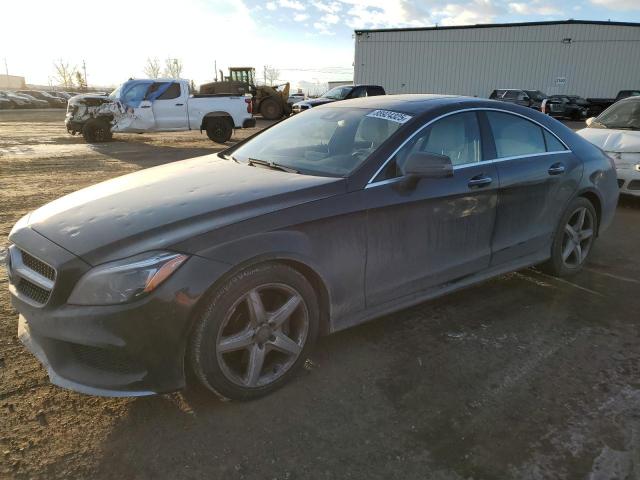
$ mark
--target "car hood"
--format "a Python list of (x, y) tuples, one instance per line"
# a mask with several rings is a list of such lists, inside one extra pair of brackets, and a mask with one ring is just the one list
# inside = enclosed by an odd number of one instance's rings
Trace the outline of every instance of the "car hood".
[(640, 152), (640, 131), (620, 130), (601, 128), (585, 128), (576, 133), (603, 150), (608, 152), (631, 153), (635, 153)]
[(76, 104), (99, 105), (106, 103), (112, 103), (113, 99), (109, 97), (104, 95), (88, 94), (83, 94), (72, 96), (67, 102), (72, 105)]
[(325, 98), (317, 98), (315, 99), (310, 99), (299, 102), (298, 103), (310, 105), (312, 107), (334, 102), (338, 100), (336, 100)]
[(94, 265), (155, 249), (168, 247), (197, 235), (208, 232), (220, 227), (285, 208), (344, 192), (346, 183), (342, 178), (301, 175), (241, 164), (212, 155), (208, 155), (144, 170), (107, 181), (81, 190), (54, 201), (32, 212), (28, 220), (29, 227), (89, 263)]

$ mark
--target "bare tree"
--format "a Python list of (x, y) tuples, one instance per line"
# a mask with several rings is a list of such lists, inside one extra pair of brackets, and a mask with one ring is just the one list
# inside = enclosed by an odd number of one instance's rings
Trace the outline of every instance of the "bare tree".
[(144, 72), (146, 76), (150, 78), (155, 79), (159, 78), (161, 70), (160, 60), (156, 57), (153, 58), (149, 57), (146, 62), (146, 64), (144, 68)]
[(169, 78), (181, 78), (181, 75), (183, 67), (182, 61), (176, 58), (167, 58), (165, 62), (165, 66), (164, 75)]
[(75, 74), (77, 70), (76, 66), (72, 66), (67, 62), (60, 59), (56, 62), (54, 62), (54, 67), (56, 71), (55, 79), (57, 83), (65, 88), (73, 88), (74, 84)]
[(75, 82), (80, 92), (86, 91), (87, 87), (84, 76), (83, 75), (79, 70), (75, 70)]
[(267, 83), (272, 86), (278, 79), (280, 75), (280, 71), (274, 67), (273, 66), (265, 65), (264, 67), (264, 71), (265, 83)]

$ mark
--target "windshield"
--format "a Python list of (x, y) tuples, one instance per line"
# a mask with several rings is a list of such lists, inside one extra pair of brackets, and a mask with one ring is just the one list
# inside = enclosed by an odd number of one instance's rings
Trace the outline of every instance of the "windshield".
[(301, 173), (325, 176), (346, 176), (352, 172), (370, 156), (386, 140), (412, 117), (398, 112), (358, 108), (323, 107), (306, 111), (277, 124), (260, 134), (231, 153), (232, 157), (239, 161), (248, 163), (253, 160), (271, 163), (297, 170)]
[(121, 87), (118, 87), (109, 94), (109, 98), (116, 99), (120, 98), (119, 97)]
[(604, 111), (591, 125), (597, 128), (601, 127), (616, 129), (630, 129), (635, 130), (640, 129), (640, 101), (633, 100), (631, 101), (623, 101), (616, 103)]
[(326, 98), (338, 100), (342, 100), (346, 98), (346, 97), (351, 91), (353, 87), (351, 86), (339, 86), (331, 89), (322, 95), (323, 98)]

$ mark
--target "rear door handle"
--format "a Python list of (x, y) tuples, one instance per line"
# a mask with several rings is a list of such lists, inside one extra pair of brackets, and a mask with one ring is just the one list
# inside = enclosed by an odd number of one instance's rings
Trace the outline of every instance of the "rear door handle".
[(549, 167), (548, 172), (549, 175), (557, 175), (561, 174), (565, 172), (565, 166), (561, 163), (555, 163)]
[(181, 103), (176, 103), (175, 106), (182, 106), (185, 104)]
[(481, 174), (471, 178), (468, 183), (468, 187), (471, 188), (478, 188), (483, 187), (492, 183), (492, 178), (483, 174)]

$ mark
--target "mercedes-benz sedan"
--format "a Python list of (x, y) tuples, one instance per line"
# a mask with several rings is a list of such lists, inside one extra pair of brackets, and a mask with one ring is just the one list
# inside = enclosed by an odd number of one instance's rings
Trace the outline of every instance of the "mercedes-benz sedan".
[(413, 95), (369, 97), (318, 107), (277, 124), (219, 154), (164, 165), (117, 178), (63, 197), (25, 216), (13, 227), (8, 265), (12, 300), (19, 313), (19, 337), (45, 366), (53, 383), (82, 392), (103, 395), (142, 395), (182, 389), (188, 366), (209, 390), (225, 398), (246, 399), (264, 395), (285, 383), (306, 360), (318, 335), (334, 332), (510, 271), (536, 264), (559, 276), (578, 272), (588, 257), (595, 240), (611, 223), (618, 197), (615, 168), (602, 151), (551, 118), (527, 108), (488, 100), (441, 96)]

